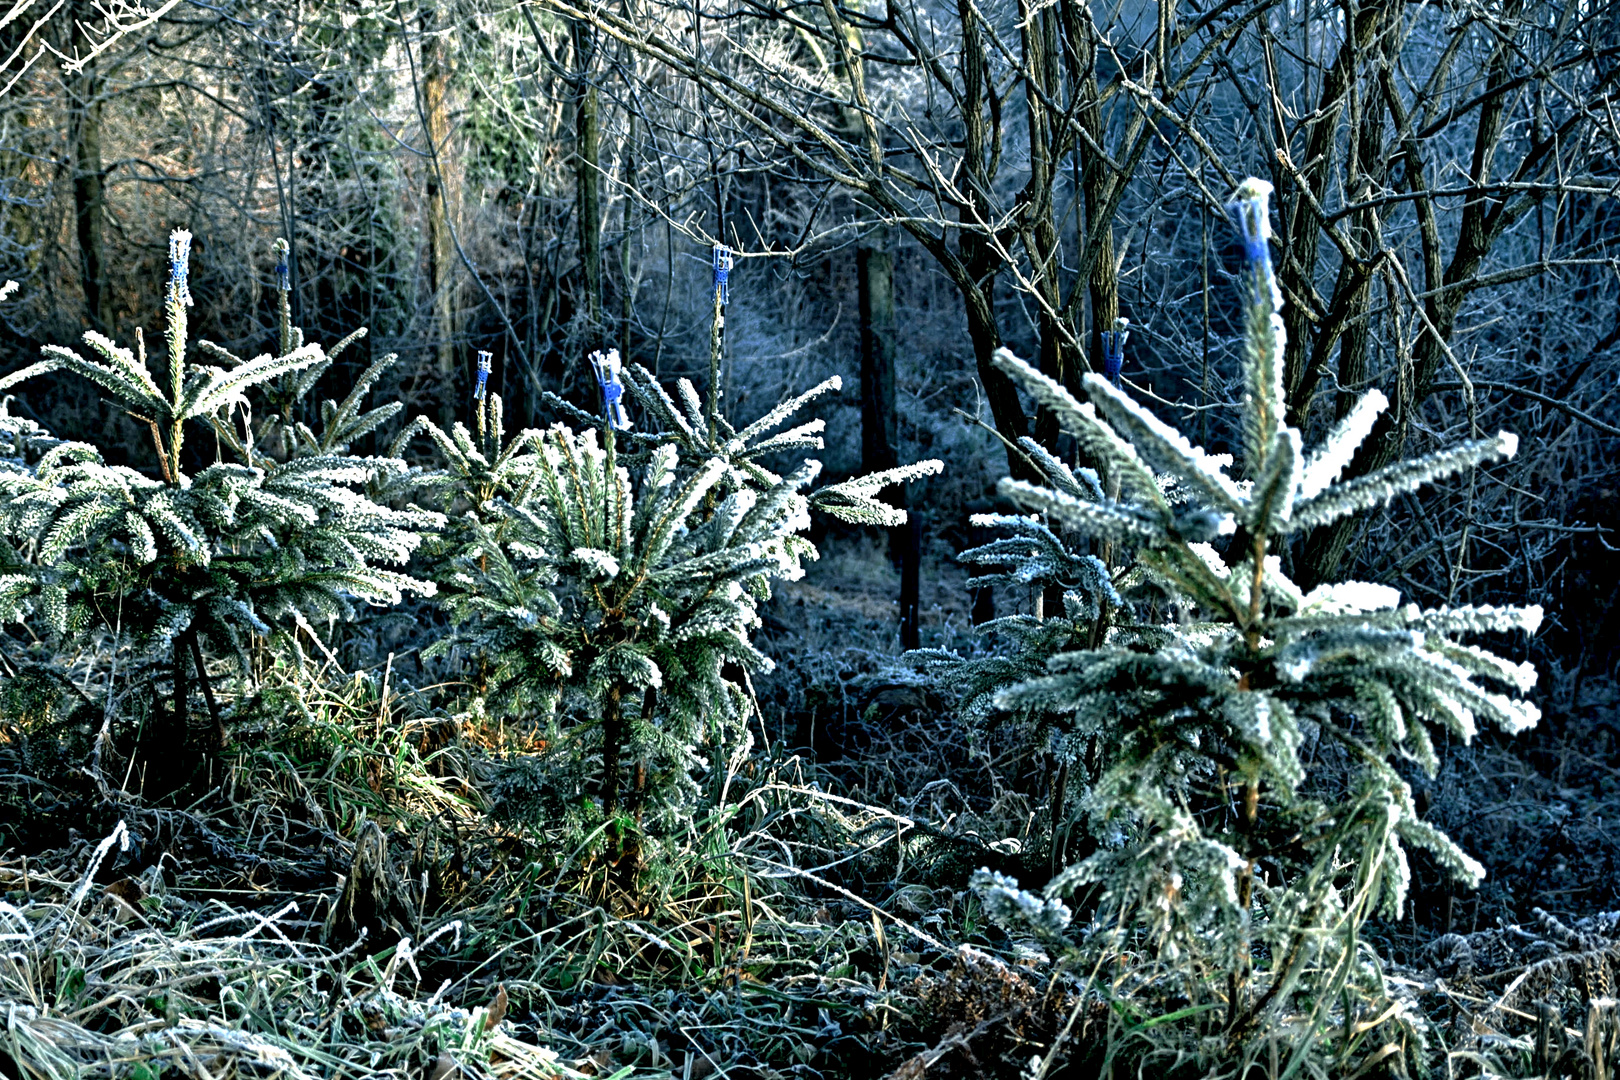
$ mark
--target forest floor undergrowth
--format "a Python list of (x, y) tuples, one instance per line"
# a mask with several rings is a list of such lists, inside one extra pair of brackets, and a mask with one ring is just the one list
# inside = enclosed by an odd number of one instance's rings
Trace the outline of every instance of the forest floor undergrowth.
[[(1106, 1075), (1106, 1059), (1132, 1060), (1144, 1075), (1215, 1075), (1155, 1025), (1165, 1006), (1150, 983), (1080, 969), (1008, 939), (986, 920), (966, 877), (986, 865), (1038, 886), (1052, 870), (1033, 767), (972, 744), (939, 703), (883, 666), (889, 621), (864, 597), (826, 617), (827, 595), (800, 606), (788, 592), (767, 629), (781, 640), (819, 636), (814, 671), (789, 663), (760, 692), (770, 722), (720, 776), (722, 808), (632, 879), (595, 836), (566, 849), (544, 821), (515, 822), (500, 812), (505, 770), (538, 749), (522, 731), (430, 704), (443, 688), (395, 689), (365, 673), (312, 681), (302, 715), (236, 727), (232, 743), (169, 795), (143, 794), (142, 762), (6, 730), (0, 737), (0, 1074), (20, 1078), (404, 1077), (413, 1080), (566, 1077), (919, 1077), (1035, 1075), (1055, 1043), (1049, 1076)], [(1600, 1022), (1586, 1014), (1620, 982), (1618, 891), (1612, 694), (1588, 687), (1582, 708), (1548, 720), (1528, 757), (1486, 741), (1448, 755), (1447, 772), (1420, 793), (1430, 817), (1488, 864), (1491, 876), (1478, 894), (1446, 893), (1420, 865), (1407, 921), (1375, 928), (1381, 952), (1391, 959), (1389, 1007), (1423, 1013), (1447, 1036), (1425, 1053), (1439, 1075), (1531, 1076), (1539, 1039), (1576, 1050)], [(1263, 1076), (1285, 1075), (1287, 1029), (1261, 1058)]]

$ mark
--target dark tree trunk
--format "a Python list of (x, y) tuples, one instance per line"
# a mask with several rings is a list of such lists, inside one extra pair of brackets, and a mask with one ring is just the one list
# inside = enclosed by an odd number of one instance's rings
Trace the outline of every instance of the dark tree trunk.
[(904, 541), (901, 562), (901, 643), (903, 649), (914, 650), (920, 648), (920, 561), (922, 522), (919, 514), (914, 511), (909, 514), (907, 522), (895, 531), (903, 533)]
[[(105, 176), (101, 147), (102, 105), (100, 99), (101, 81), (92, 62), (73, 79), (73, 102), (70, 126), (73, 160), (73, 199), (81, 285), (88, 319), (93, 329), (108, 334), (112, 333), (110, 303), (105, 277), (105, 259), (102, 222), (105, 198)], [(76, 7), (76, 25), (88, 25), (95, 14), (86, 3)]]
[(992, 237), (986, 233), (994, 216), (983, 193), (991, 190), (989, 157), (994, 156), (998, 128), (991, 125), (984, 112), (991, 105), (987, 50), (982, 33), (981, 17), (970, 0), (958, 0), (958, 12), (963, 30), (962, 57), (963, 91), (961, 106), (964, 125), (962, 168), (970, 203), (959, 210), (961, 228), (958, 241), (956, 283), (963, 298), (968, 331), (974, 350), (976, 365), (997, 432), (1006, 440), (1009, 471), (1017, 479), (1037, 480), (1023, 454), (1014, 449), (1017, 440), (1028, 433), (1028, 421), (1011, 378), (992, 365), (992, 357), (1002, 343), (994, 310), (994, 282), (1001, 261)]
[(188, 632), (191, 656), (194, 662), (196, 673), (213, 726), (209, 751), (218, 751), (223, 749), (229, 739), (207, 674), (205, 660), (201, 649), (199, 636), (194, 628)]
[(430, 36), (424, 48), (425, 73), (423, 103), (427, 132), (432, 148), (428, 180), (427, 205), (429, 224), (429, 252), (435, 328), (435, 356), (440, 389), (440, 420), (445, 429), (454, 421), (460, 400), (455, 342), (456, 318), (455, 292), (456, 254), (452, 215), (458, 195), (454, 169), (450, 157), (450, 124), (448, 100), (448, 61), (443, 44)]
[[(895, 312), (892, 256), (887, 250), (863, 246), (857, 254), (859, 311), (861, 348), (862, 470), (872, 472), (894, 468), (898, 464), (896, 420), (895, 345)], [(903, 487), (895, 490), (903, 500)]]
[(577, 21), (571, 28), (577, 69), (574, 110), (574, 164), (579, 253), (582, 270), (585, 313), (588, 321), (590, 338), (588, 346), (594, 344), (602, 329), (603, 297), (601, 237), (601, 208), (599, 162), (599, 117), (598, 92), (592, 74), (596, 46), (593, 28)]
[[(896, 329), (892, 255), (887, 250), (863, 246), (857, 254), (861, 358), (862, 424), (862, 466), (865, 473), (894, 468), (899, 464), (895, 373)], [(890, 530), (890, 555), (901, 567), (900, 617), (902, 646), (906, 649), (919, 648), (920, 521), (915, 511), (911, 511), (907, 522)], [(886, 496), (899, 509), (906, 509), (906, 488), (899, 484)]]
[(174, 750), (184, 747), (188, 742), (190, 688), (187, 672), (189, 661), (187, 636), (183, 633), (174, 638), (172, 645), (172, 671), (173, 679), (172, 712), (169, 729), (163, 742), (167, 744), (167, 749)]
[(617, 814), (619, 807), (619, 781), (620, 761), (623, 739), (623, 720), (619, 689), (615, 688), (609, 693), (604, 705), (602, 721), (602, 793), (604, 818), (610, 819)]

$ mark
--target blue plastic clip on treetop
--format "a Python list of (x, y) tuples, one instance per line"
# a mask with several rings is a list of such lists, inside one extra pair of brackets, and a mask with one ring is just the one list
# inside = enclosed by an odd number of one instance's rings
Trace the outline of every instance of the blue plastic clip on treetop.
[(1249, 178), (1239, 187), (1234, 200), (1226, 206), (1235, 217), (1243, 237), (1246, 257), (1263, 287), (1270, 290), (1270, 310), (1281, 311), (1284, 302), (1274, 276), (1269, 245), (1271, 234), (1269, 215), (1269, 199), (1274, 189), (1270, 183), (1257, 178)]
[(729, 274), (734, 265), (734, 258), (731, 249), (724, 245), (715, 244), (713, 248), (714, 287), (718, 290), (721, 305), (729, 304)]
[(170, 283), (171, 299), (186, 306), (193, 306), (193, 300), (189, 290), (189, 261), (192, 235), (188, 230), (176, 229), (171, 234), (169, 240)]
[(486, 391), (488, 378), (492, 370), (492, 352), (481, 350), (477, 354), (476, 366), (477, 380), (473, 396), (474, 400), (480, 400), (484, 398)]
[(1117, 317), (1114, 321), (1114, 329), (1110, 331), (1102, 331), (1101, 336), (1105, 351), (1105, 375), (1114, 385), (1119, 386), (1124, 356), (1124, 348), (1129, 335), (1129, 318)]
[(288, 292), (290, 288), (290, 275), (289, 260), (290, 246), (284, 238), (278, 238), (275, 243), (274, 248), (276, 259), (274, 270), (277, 290), (281, 292)]
[(620, 381), (621, 361), (619, 352), (614, 348), (605, 352), (592, 352), (590, 360), (602, 391), (606, 416), (610, 427), (616, 430), (625, 431), (630, 430), (631, 424), (623, 404), (623, 387)]

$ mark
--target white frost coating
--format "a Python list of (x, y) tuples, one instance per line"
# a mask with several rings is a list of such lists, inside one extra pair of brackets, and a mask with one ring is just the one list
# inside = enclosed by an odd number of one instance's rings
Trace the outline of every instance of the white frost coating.
[(1223, 509), (1233, 510), (1243, 505), (1243, 497), (1231, 478), (1224, 473), (1224, 465), (1232, 460), (1229, 455), (1222, 455), (1223, 461), (1194, 446), (1180, 431), (1166, 424), (1099, 375), (1088, 373), (1084, 380), (1087, 389), (1109, 414), (1107, 419), (1117, 427), (1135, 427), (1138, 440), (1149, 442), (1157, 441), (1162, 455), (1171, 460), (1180, 458), (1184, 480), (1197, 484), (1216, 501), (1224, 502)]
[(1388, 405), (1388, 398), (1376, 388), (1365, 393), (1311, 455), (1300, 477), (1297, 498), (1308, 499), (1320, 493), (1338, 479), (1372, 429), (1378, 417)]
[(1188, 543), (1188, 549), (1198, 556), (1219, 579), (1226, 580), (1230, 573), (1230, 569), (1212, 545), (1205, 543)]
[(981, 896), (987, 914), (996, 925), (1010, 932), (1027, 931), (1043, 937), (1058, 937), (1073, 919), (1072, 910), (1060, 900), (1044, 898), (1020, 889), (1017, 879), (983, 868), (971, 875), (970, 887)]
[(588, 547), (577, 547), (571, 552), (571, 556), (588, 570), (591, 574), (610, 579), (616, 578), (620, 570), (620, 565), (617, 559), (608, 552)]
[(1313, 615), (1358, 614), (1379, 611), (1393, 610), (1399, 605), (1401, 597), (1399, 591), (1387, 585), (1365, 582), (1350, 581), (1318, 585), (1305, 595), (1300, 615)]

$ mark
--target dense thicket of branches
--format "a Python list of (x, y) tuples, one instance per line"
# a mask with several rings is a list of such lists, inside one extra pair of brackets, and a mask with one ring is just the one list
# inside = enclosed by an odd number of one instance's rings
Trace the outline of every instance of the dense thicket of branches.
[[(1006, 343), (1067, 385), (1106, 364), (1102, 332), (1131, 319), (1125, 379), (1179, 410), (1217, 450), (1228, 436), (1205, 417), (1233, 394), (1233, 305), (1219, 286), (1237, 266), (1221, 205), (1245, 171), (1269, 176), (1280, 192), (1279, 272), (1288, 303), (1289, 416), (1313, 436), (1371, 385), (1394, 403), (1355, 469), (1511, 418), (1527, 442), (1512, 480), (1406, 500), (1372, 527), (1320, 530), (1290, 552), (1306, 582), (1351, 569), (1375, 549), (1402, 584), (1434, 599), (1569, 590), (1583, 602), (1554, 639), (1572, 671), (1599, 661), (1617, 581), (1597, 560), (1612, 513), (1617, 317), (1614, 236), (1620, 12), (1615, 5), (1261, 2), (1092, 8), (1076, 3), (483, 3), (449, 5), (179, 4), (148, 21), (123, 13), (124, 34), (86, 4), (6, 25), (7, 49), (45, 50), (0, 99), (6, 214), (0, 256), (23, 289), (4, 317), (15, 364), (42, 342), (153, 321), (144, 294), (171, 224), (196, 232), (203, 332), (230, 347), (253, 348), (271, 329), (268, 238), (291, 238), (294, 318), (324, 338), (364, 322), (373, 336), (329, 377), (345, 381), (383, 351), (400, 351), (397, 394), (448, 419), (479, 347), (498, 353), (496, 381), (526, 420), (546, 387), (584, 394), (584, 354), (607, 344), (656, 371), (706, 374), (709, 245), (723, 241), (739, 254), (728, 358), (746, 395), (868, 360), (865, 425), (900, 461), (956, 447), (965, 461), (952, 502), (974, 498), (994, 447), (948, 411), (980, 412), (1009, 441), (1027, 432), (1057, 448), (1052, 418), (1028, 411), (989, 357)], [(66, 391), (25, 400), (73, 424), (131, 424)], [(832, 465), (848, 472), (859, 449), (852, 422)], [(941, 503), (927, 527), (939, 534), (962, 512)]]

